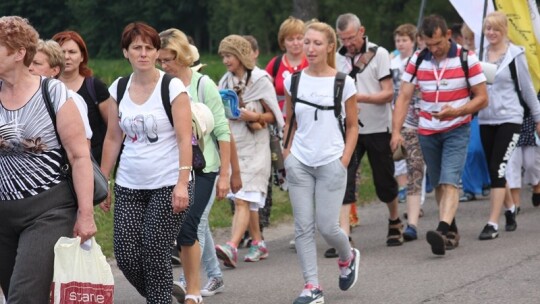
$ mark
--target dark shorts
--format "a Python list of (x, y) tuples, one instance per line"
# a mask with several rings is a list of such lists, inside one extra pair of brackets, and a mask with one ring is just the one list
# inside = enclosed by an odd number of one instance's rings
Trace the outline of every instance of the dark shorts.
[(390, 146), (391, 133), (383, 132), (385, 133), (363, 134), (359, 134), (357, 145), (348, 167), (347, 186), (344, 199), (344, 204), (355, 203), (357, 200), (356, 175), (363, 156), (367, 153), (369, 163), (372, 170), (373, 180), (377, 196), (382, 202), (391, 203), (397, 196), (398, 190), (398, 186), (394, 176), (394, 163)]

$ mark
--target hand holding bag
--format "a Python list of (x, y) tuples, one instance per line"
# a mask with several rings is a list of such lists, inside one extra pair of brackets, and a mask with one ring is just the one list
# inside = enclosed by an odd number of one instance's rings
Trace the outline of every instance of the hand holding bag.
[[(55, 245), (54, 250), (55, 253), (53, 282), (51, 286), (51, 304), (85, 303), (86, 304), (112, 304), (114, 300), (114, 278), (110, 266), (102, 252), (100, 247), (93, 238), (81, 245), (81, 237), (73, 238), (61, 237)], [(91, 242), (88, 247), (87, 242)]]
[[(45, 105), (53, 123), (57, 139), (61, 147), (62, 155), (64, 162), (64, 166), (61, 168), (64, 175), (69, 184), (72, 193), (75, 199), (77, 198), (73, 183), (70, 165), (58, 134), (56, 123), (56, 115), (53, 108), (49, 91), (48, 86), (50, 79), (46, 78), (42, 84), (42, 94), (45, 101)], [(93, 204), (96, 205), (104, 201), (107, 197), (109, 189), (108, 186), (108, 181), (102, 173), (99, 165), (91, 154), (91, 158), (93, 167), (94, 189)]]

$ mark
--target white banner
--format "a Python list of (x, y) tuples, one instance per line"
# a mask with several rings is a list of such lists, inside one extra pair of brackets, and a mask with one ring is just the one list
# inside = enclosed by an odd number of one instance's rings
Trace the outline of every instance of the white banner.
[[(483, 13), (485, 3), (487, 2), (488, 6), (486, 15), (495, 10), (494, 9), (492, 0), (449, 0), (463, 20), (471, 29), (475, 35), (475, 40), (476, 52), (478, 52), (480, 47), (480, 38), (482, 33)], [(487, 44), (484, 40), (484, 46)], [(530, 0), (533, 2), (535, 0)]]

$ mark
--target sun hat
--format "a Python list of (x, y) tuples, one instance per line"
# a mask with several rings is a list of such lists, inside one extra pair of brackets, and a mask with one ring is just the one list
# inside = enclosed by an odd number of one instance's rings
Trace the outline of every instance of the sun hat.
[(191, 106), (192, 118), (192, 125), (194, 134), (198, 140), (201, 150), (204, 150), (204, 136), (211, 133), (214, 128), (214, 117), (212, 112), (208, 106), (203, 103), (199, 102), (192, 102), (190, 106)]
[(222, 40), (219, 45), (218, 54), (227, 53), (232, 54), (237, 57), (244, 67), (249, 70), (253, 70), (255, 66), (254, 57), (253, 59), (251, 45), (246, 39), (241, 36), (237, 35), (229, 35)]
[(200, 72), (198, 71), (205, 66), (207, 65), (200, 62), (200, 56), (197, 47), (193, 45), (189, 45), (192, 56), (194, 60), (190, 68), (194, 71)]

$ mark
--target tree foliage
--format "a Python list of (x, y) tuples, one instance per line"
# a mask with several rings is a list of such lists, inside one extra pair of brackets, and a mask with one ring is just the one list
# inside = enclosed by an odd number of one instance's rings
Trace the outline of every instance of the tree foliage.
[[(421, 0), (361, 0), (353, 1), (331, 0), (277, 0), (271, 1), (249, 0), (183, 0), (177, 1), (155, 0), (118, 0), (114, 1), (96, 0), (9, 0), (0, 2), (0, 14), (5, 15), (18, 15), (28, 18), (38, 30), (43, 38), (48, 39), (57, 32), (68, 29), (79, 31), (87, 43), (92, 57), (101, 58), (117, 58), (121, 56), (120, 37), (123, 29), (129, 22), (143, 21), (161, 31), (171, 27), (176, 27), (193, 37), (196, 44), (201, 50), (216, 53), (220, 40), (230, 34), (252, 35), (257, 38), (262, 52), (278, 52), (277, 33), (281, 22), (291, 14), (304, 20), (316, 18), (334, 26), (337, 15), (351, 11), (359, 16), (371, 40), (393, 50), (393, 30), (400, 24), (407, 22), (416, 24)], [(445, 17), (449, 24), (460, 20), (449, 1), (427, 1), (425, 15), (437, 13)]]

